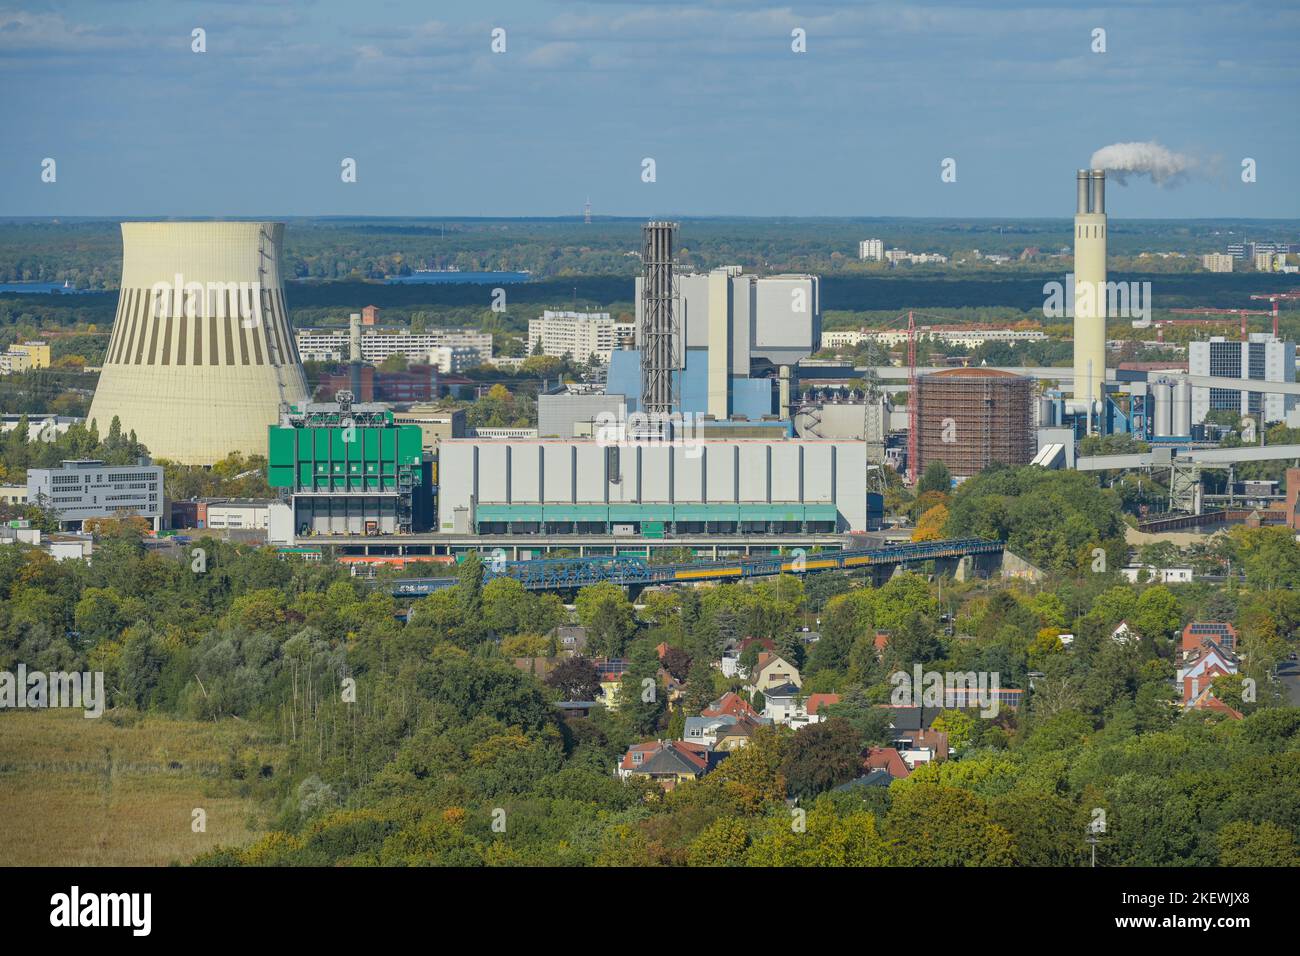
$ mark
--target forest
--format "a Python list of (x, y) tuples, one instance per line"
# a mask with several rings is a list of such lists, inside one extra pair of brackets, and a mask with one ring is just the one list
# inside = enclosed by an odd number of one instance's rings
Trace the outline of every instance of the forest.
[[(1114, 533), (1117, 508), (1108, 491), (1091, 500), (1071, 483), (1035, 489), (1060, 515), (1027, 504), (1023, 474), (1011, 472), (964, 484), (948, 503), (952, 533), (1002, 533), (1052, 571), (1043, 583), (937, 582), (909, 572), (878, 588), (837, 573), (695, 589), (647, 591), (634, 605), (622, 589), (601, 584), (571, 595), (576, 610), (506, 579), (490, 580), (475, 556), (460, 563), (457, 585), (405, 608), (385, 591), (337, 568), (205, 539), (203, 566), (147, 550), (135, 529), (106, 522), (92, 563), (58, 562), (20, 544), (0, 549), (0, 669), (104, 670), (114, 722), (145, 713), (260, 727), (280, 745), (277, 757), (231, 751), (222, 783), (257, 798), (269, 835), (179, 861), (205, 865), (1085, 865), (1087, 825), (1101, 809), (1109, 824), (1097, 848), (1104, 865), (1300, 864), (1300, 709), (1287, 706), (1272, 674), (1300, 620), (1300, 545), (1278, 529), (1237, 529), (1219, 548), (1241, 573), (1222, 586), (1135, 584), (1081, 562)], [(739, 684), (713, 667), (724, 645), (745, 636), (768, 638), (803, 671), (805, 693), (839, 693), (826, 721), (800, 729), (766, 728), (711, 773), (669, 791), (612, 773), (630, 743), (679, 736), (685, 716)], [(860, 751), (887, 739), (888, 674), (919, 663), (936, 670), (997, 671), (1004, 687), (1031, 687), (1027, 705), (986, 720), (960, 710), (939, 715), (957, 753), (885, 788), (835, 789), (858, 774)], [(1245, 719), (1173, 707), (1171, 682), (1178, 629), (1192, 619), (1236, 621), (1248, 668), (1215, 688)], [(591, 694), (594, 671), (587, 657), (569, 658), (542, 680), (516, 662), (555, 655), (554, 626), (572, 621), (588, 629), (587, 655), (627, 659), (622, 707), (566, 717), (554, 704)], [(1122, 645), (1108, 636), (1121, 620), (1141, 637)], [(631, 691), (646, 678), (661, 689), (647, 701)], [(665, 672), (682, 686), (683, 697), (670, 707)], [(816, 625), (820, 640), (806, 644), (802, 626)]]

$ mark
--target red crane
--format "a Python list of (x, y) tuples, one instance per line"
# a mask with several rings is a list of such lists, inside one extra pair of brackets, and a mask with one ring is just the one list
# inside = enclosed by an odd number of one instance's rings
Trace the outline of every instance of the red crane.
[(1262, 300), (1270, 302), (1272, 309), (1272, 328), (1274, 336), (1278, 336), (1279, 301), (1300, 301), (1300, 292), (1294, 292), (1254, 294), (1249, 297), (1253, 300)]
[[(1276, 311), (1237, 309), (1191, 308), (1188, 309), (1171, 309), (1170, 312), (1182, 314), (1223, 315), (1240, 315), (1241, 319), (1240, 326), (1240, 333), (1243, 340), (1247, 339), (1247, 315), (1274, 315), (1274, 330), (1276, 334)], [(1183, 320), (1190, 324), (1208, 324), (1214, 320)]]
[(908, 402), (908, 476), (910, 485), (915, 486), (919, 476), (917, 471), (919, 452), (919, 425), (918, 404), (919, 390), (917, 385), (916, 362), (916, 329), (913, 311), (909, 311), (907, 332), (908, 336), (908, 381), (909, 385)]

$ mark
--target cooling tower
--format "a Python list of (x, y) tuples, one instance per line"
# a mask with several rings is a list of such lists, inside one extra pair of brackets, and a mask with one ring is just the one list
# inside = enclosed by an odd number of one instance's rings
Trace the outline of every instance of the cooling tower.
[(133, 430), (154, 456), (188, 464), (210, 464), (233, 452), (267, 454), (267, 427), (279, 420), (280, 403), (300, 403), (307, 399), (306, 382), (289, 324), (279, 267), (284, 223), (230, 222), (122, 223), (124, 253), (119, 305), (90, 415), (103, 435), (116, 415), (125, 431)]
[(1105, 170), (1079, 170), (1077, 176), (1077, 204), (1075, 220), (1074, 267), (1074, 398), (1096, 402), (1101, 398), (1105, 370), (1106, 308), (1106, 251)]

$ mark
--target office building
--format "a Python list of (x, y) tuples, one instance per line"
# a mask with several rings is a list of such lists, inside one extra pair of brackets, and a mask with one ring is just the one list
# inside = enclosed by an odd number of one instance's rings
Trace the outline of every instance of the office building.
[(87, 519), (137, 516), (147, 519), (155, 531), (159, 530), (164, 509), (163, 468), (149, 463), (108, 467), (102, 460), (66, 460), (57, 468), (29, 469), (27, 475), (27, 495), (29, 503), (49, 513), (65, 528), (78, 527)]

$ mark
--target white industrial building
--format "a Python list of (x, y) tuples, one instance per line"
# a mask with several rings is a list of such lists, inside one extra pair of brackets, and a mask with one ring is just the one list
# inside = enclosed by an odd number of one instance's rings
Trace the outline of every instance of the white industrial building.
[[(1211, 376), (1270, 382), (1294, 383), (1296, 368), (1296, 348), (1294, 343), (1278, 339), (1270, 333), (1250, 333), (1246, 342), (1216, 336), (1206, 341), (1188, 343), (1189, 373), (1194, 376)], [(1191, 397), (1192, 423), (1202, 424), (1211, 410), (1228, 410), (1247, 416), (1263, 413), (1265, 423), (1283, 421), (1296, 406), (1297, 396), (1271, 392), (1252, 391), (1248, 389), (1193, 387)]]
[[(492, 333), (461, 329), (440, 329), (418, 332), (385, 330), (366, 328), (361, 331), (360, 340), (362, 361), (377, 365), (393, 354), (402, 354), (411, 362), (427, 362), (433, 350), (443, 348), (458, 350), (473, 350), (476, 354), (470, 366), (482, 363), (491, 357), (492, 345)], [(350, 359), (349, 332), (347, 328), (333, 329), (300, 329), (295, 332), (298, 351), (304, 361), (338, 362)]]
[(567, 356), (579, 362), (585, 362), (594, 355), (603, 363), (608, 364), (613, 350), (618, 348), (623, 339), (632, 339), (634, 332), (631, 323), (618, 323), (606, 312), (594, 313), (546, 310), (541, 317), (529, 320), (528, 355), (539, 354), (560, 358)]
[(692, 442), (607, 444), (592, 440), (538, 440), (528, 441), (443, 440), (440, 449), (437, 529), (442, 533), (601, 534), (656, 536), (695, 534), (835, 533), (867, 530), (865, 442), (733, 439)]
[[(713, 338), (727, 338), (729, 347), (718, 350), (718, 360), (730, 353), (729, 366), (739, 374), (748, 374), (751, 358), (767, 359), (774, 365), (792, 365), (820, 348), (821, 334), (820, 284), (818, 276), (800, 274), (757, 276), (744, 274), (739, 266), (729, 266), (706, 273), (690, 273), (676, 276), (679, 295), (675, 318), (680, 334), (674, 350), (680, 362), (686, 363), (685, 349), (710, 349)], [(637, 317), (637, 345), (640, 349), (642, 278), (636, 278)], [(711, 336), (713, 322), (719, 326)], [(711, 372), (715, 360), (710, 356)]]
[(154, 530), (160, 530), (164, 496), (162, 467), (149, 464), (107, 466), (101, 460), (65, 460), (58, 468), (29, 469), (27, 473), (27, 502), (54, 515), (62, 526), (78, 525), (84, 520), (98, 518), (115, 518), (125, 514), (143, 517), (150, 522)]

